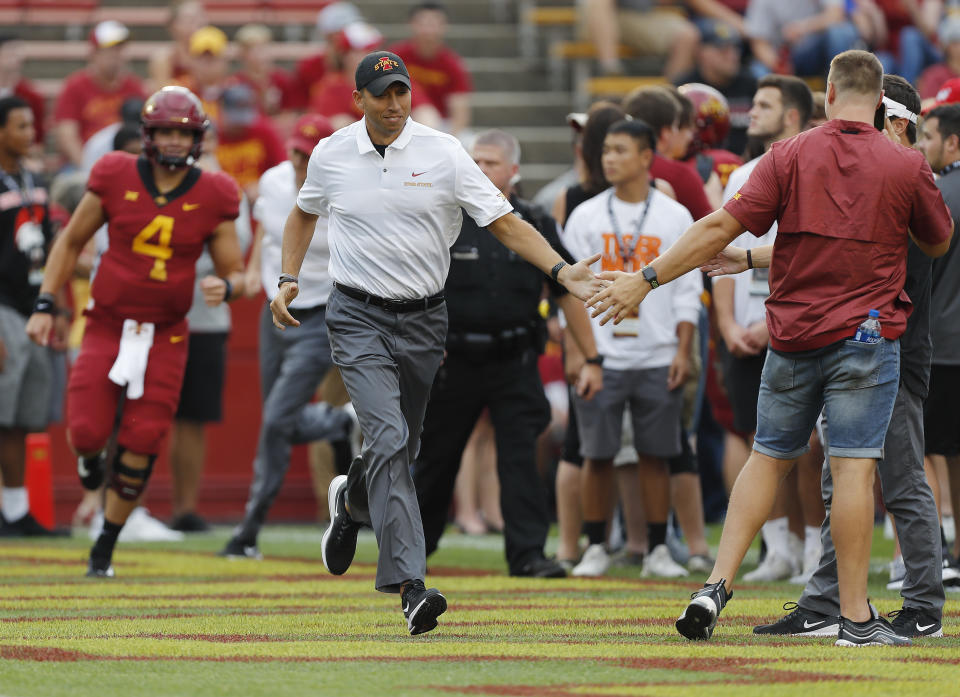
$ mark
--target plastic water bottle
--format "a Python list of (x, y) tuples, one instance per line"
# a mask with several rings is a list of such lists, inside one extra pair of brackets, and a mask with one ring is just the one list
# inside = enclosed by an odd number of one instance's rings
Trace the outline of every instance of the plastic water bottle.
[(875, 309), (871, 309), (868, 314), (868, 318), (860, 325), (853, 340), (870, 344), (877, 343), (881, 340), (881, 325), (878, 319), (880, 313)]

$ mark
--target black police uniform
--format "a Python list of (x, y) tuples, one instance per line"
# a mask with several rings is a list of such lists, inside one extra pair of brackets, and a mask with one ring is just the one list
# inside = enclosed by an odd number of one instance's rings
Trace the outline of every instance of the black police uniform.
[[(560, 567), (543, 559), (543, 550), (550, 523), (544, 487), (536, 469), (536, 440), (549, 423), (550, 410), (538, 372), (537, 359), (546, 341), (546, 326), (538, 311), (545, 277), (555, 297), (566, 291), (498, 241), (492, 233), (479, 227), (465, 214), (460, 234), (451, 251), (451, 265), (445, 288), (449, 321), (446, 357), (435, 378), (427, 408), (414, 475), (428, 555), (435, 551), (444, 529), (463, 450), (483, 409), (488, 407), (494, 428), (507, 560), (511, 575), (563, 575)], [(536, 205), (511, 197), (516, 214), (535, 227), (569, 264), (574, 260), (560, 242), (556, 221)]]

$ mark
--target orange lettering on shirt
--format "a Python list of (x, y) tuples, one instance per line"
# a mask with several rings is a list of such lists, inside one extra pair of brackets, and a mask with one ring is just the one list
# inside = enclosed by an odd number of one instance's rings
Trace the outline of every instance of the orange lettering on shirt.
[(626, 248), (634, 246), (632, 260), (624, 265), (616, 235), (612, 233), (603, 233), (604, 247), (603, 255), (601, 261), (603, 271), (621, 271), (634, 272), (644, 267), (660, 255), (661, 240), (657, 237), (641, 235), (634, 245), (634, 236), (630, 234), (623, 236), (623, 243)]
[(224, 172), (230, 175), (242, 186), (255, 183), (259, 180), (261, 174), (266, 168), (266, 151), (264, 145), (258, 140), (251, 139), (234, 143), (220, 143), (216, 149), (217, 158)]

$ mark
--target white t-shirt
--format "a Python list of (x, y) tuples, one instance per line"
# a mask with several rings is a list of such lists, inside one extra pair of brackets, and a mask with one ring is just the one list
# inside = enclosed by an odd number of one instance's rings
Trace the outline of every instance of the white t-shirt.
[[(605, 356), (604, 367), (619, 370), (656, 368), (671, 365), (677, 349), (676, 327), (681, 322), (697, 324), (701, 307), (702, 280), (700, 271), (692, 271), (648, 293), (639, 309), (639, 330), (637, 336), (614, 336), (623, 331), (611, 322), (601, 326), (598, 318), (592, 320), (594, 334), (599, 352)], [(579, 205), (571, 214), (564, 229), (562, 241), (574, 258), (581, 259), (602, 251), (605, 256), (593, 266), (594, 270), (620, 269), (620, 254), (615, 229), (619, 228), (622, 244), (627, 248), (635, 244), (636, 226), (644, 214), (646, 202), (632, 203), (624, 202), (615, 196), (611, 188)], [(685, 207), (655, 189), (651, 189), (650, 208), (639, 231), (641, 238), (634, 246), (632, 267), (623, 270), (637, 271), (668, 249), (693, 224), (693, 218)], [(610, 220), (610, 207), (617, 221), (616, 227)]]
[[(727, 277), (734, 282), (734, 318), (737, 324), (745, 328), (757, 322), (765, 321), (765, 302), (769, 294), (768, 269), (749, 269), (742, 273)], [(724, 204), (745, 185), (760, 156), (746, 163), (731, 173), (723, 195)], [(776, 236), (777, 224), (775, 221), (770, 230), (758, 238), (750, 232), (746, 232), (739, 236), (732, 244), (743, 249), (751, 249), (762, 246), (773, 244)]]
[[(253, 217), (260, 225), (263, 231), (261, 247), (261, 266), (262, 284), (268, 299), (272, 301), (278, 292), (278, 279), (282, 269), (281, 256), (282, 238), (284, 225), (297, 200), (297, 191), (293, 163), (285, 161), (266, 171), (260, 178), (258, 190), (259, 194), (253, 209)], [(329, 252), (327, 237), (328, 217), (323, 213), (318, 218), (314, 234), (306, 253), (298, 278), (299, 293), (289, 306), (295, 309), (304, 309), (326, 304), (333, 285), (328, 272)]]
[(450, 262), (450, 247), (460, 233), (462, 206), (481, 228), (511, 211), (512, 207), (469, 156), (456, 138), (408, 119), (399, 137), (387, 147), (384, 158), (376, 151), (362, 119), (320, 141), (311, 155), (306, 179), (296, 203), (305, 212), (320, 215), (329, 212), (330, 276), (334, 281), (384, 298), (413, 299), (434, 295), (443, 289)]

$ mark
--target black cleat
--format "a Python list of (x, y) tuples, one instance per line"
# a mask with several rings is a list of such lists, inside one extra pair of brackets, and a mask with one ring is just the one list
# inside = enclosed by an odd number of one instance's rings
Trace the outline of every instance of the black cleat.
[(331, 481), (328, 491), (328, 500), (330, 523), (323, 535), (321, 543), (323, 563), (330, 573), (341, 576), (347, 571), (353, 560), (356, 551), (357, 535), (361, 525), (351, 519), (346, 509), (345, 497), (348, 479), (346, 475), (339, 475)]
[(190, 533), (208, 532), (212, 528), (204, 519), (194, 512), (187, 512), (176, 517), (171, 523), (170, 528), (181, 532)]
[(77, 470), (80, 481), (85, 490), (95, 491), (103, 484), (105, 477), (105, 454), (102, 452), (92, 456), (79, 456), (77, 462)]
[(902, 637), (943, 637), (943, 631), (942, 622), (933, 616), (919, 609), (904, 606), (901, 610), (893, 611), (887, 615), (892, 619), (891, 626), (895, 633)]
[(401, 596), (402, 608), (408, 625), (408, 629), (411, 635), (416, 635), (430, 631), (438, 625), (437, 617), (445, 612), (447, 608), (447, 603), (445, 598), (436, 588), (426, 589), (422, 581), (417, 580), (407, 583)]
[(871, 606), (871, 619), (864, 622), (855, 622), (842, 616), (839, 619), (839, 627), (838, 638), (834, 645), (843, 647), (884, 646), (909, 646), (913, 644), (910, 639), (897, 633), (888, 621), (878, 615), (875, 609)]
[(87, 571), (85, 575), (86, 577), (109, 578), (115, 578), (115, 573), (113, 568), (109, 561), (107, 561), (105, 566), (101, 563), (96, 561), (91, 557), (89, 560)]
[(69, 537), (71, 533), (70, 530), (58, 529), (50, 529), (42, 526), (29, 512), (20, 518), (12, 522), (7, 521), (0, 512), (0, 537), (14, 538), (31, 537)]
[(566, 577), (566, 571), (562, 565), (554, 559), (548, 559), (541, 556), (532, 559), (521, 566), (517, 569), (511, 571), (510, 575), (516, 577), (551, 578), (562, 578)]
[(755, 626), (752, 633), (760, 635), (825, 637), (837, 637), (839, 629), (839, 622), (838, 618), (802, 608), (796, 603), (788, 602), (783, 605), (783, 610), (793, 610), (774, 623)]
[(224, 547), (217, 555), (223, 557), (230, 559), (243, 559), (262, 560), (263, 556), (254, 542), (252, 543), (235, 538), (231, 538)]
[(691, 601), (683, 613), (675, 623), (676, 628), (681, 635), (691, 640), (707, 640), (712, 636), (719, 614), (733, 595), (732, 591), (728, 594), (725, 588), (725, 579), (721, 579), (718, 583), (705, 584), (704, 588), (691, 595)]

